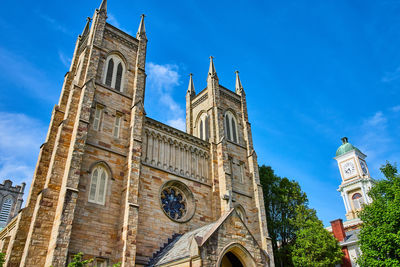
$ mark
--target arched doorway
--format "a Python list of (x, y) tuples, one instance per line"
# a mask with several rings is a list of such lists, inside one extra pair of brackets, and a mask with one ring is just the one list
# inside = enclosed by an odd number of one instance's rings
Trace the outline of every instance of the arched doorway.
[(231, 252), (228, 252), (223, 256), (220, 267), (244, 267), (244, 266), (240, 260), (236, 255)]
[(254, 260), (248, 251), (241, 245), (237, 243), (233, 243), (224, 248), (221, 253), (218, 261), (216, 266), (221, 267), (256, 267), (255, 261)]

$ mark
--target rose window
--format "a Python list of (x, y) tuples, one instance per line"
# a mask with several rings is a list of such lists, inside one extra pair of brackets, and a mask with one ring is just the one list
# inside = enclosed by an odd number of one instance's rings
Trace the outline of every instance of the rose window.
[(186, 211), (186, 201), (184, 197), (184, 195), (179, 189), (171, 187), (168, 187), (163, 190), (161, 194), (161, 199), (162, 207), (166, 214), (172, 219), (178, 220), (180, 219), (185, 215)]
[(193, 194), (187, 185), (181, 182), (176, 180), (172, 180), (163, 184), (160, 189), (159, 202), (160, 200), (160, 206), (165, 215), (170, 219), (176, 222), (181, 223), (189, 221), (193, 217), (195, 212), (196, 206), (195, 200)]

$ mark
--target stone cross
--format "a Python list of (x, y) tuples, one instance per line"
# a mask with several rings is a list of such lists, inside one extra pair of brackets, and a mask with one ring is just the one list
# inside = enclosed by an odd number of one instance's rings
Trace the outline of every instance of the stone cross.
[(228, 201), (228, 206), (229, 210), (233, 208), (233, 195), (231, 190), (228, 190), (228, 194), (225, 194), (223, 198), (223, 199)]

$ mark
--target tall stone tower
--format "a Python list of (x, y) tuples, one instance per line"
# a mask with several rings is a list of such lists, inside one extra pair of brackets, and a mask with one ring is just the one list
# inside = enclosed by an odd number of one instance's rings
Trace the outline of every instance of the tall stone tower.
[(258, 174), (257, 156), (253, 147), (251, 129), (247, 111), (246, 96), (239, 77), (240, 72), (236, 71), (236, 83), (234, 92), (220, 85), (212, 57), (210, 57), (210, 64), (207, 79), (207, 87), (196, 95), (191, 75), (186, 98), (186, 117), (187, 133), (191, 134), (210, 143), (211, 160), (217, 164), (212, 170), (215, 176), (215, 191), (220, 193), (217, 197), (219, 204), (215, 210), (222, 213), (226, 212), (234, 206), (239, 206), (252, 216), (248, 224), (249, 228), (257, 235), (263, 247), (267, 249), (268, 236), (262, 191)]
[(367, 193), (371, 188), (373, 181), (368, 170), (367, 164), (365, 160), (366, 156), (357, 148), (348, 142), (348, 138), (344, 137), (342, 140), (342, 144), (337, 150), (335, 159), (337, 161), (340, 172), (342, 178), (342, 182), (338, 190), (341, 194), (343, 199), (346, 211), (346, 218), (349, 220), (358, 218), (358, 213), (362, 208), (362, 204), (370, 204), (372, 200)]
[(14, 186), (11, 180), (5, 180), (0, 186), (0, 229), (2, 229), (17, 215), (21, 208), (23, 200), (23, 196), (25, 187), (25, 182), (20, 185)]
[(54, 108), (46, 140), (41, 149), (26, 207), (19, 214), (7, 232), (0, 232), (1, 248), (7, 254), (6, 266), (65, 266), (74, 254), (81, 252), (88, 258), (93, 258), (95, 266), (107, 266), (119, 262), (126, 266), (273, 266), (273, 255), (267, 228), (256, 155), (254, 150), (244, 91), (237, 72), (235, 93), (220, 85), (212, 58), (205, 89), (196, 95), (191, 77), (186, 98), (187, 108), (187, 133), (180, 131), (146, 116), (144, 109), (144, 97), (146, 77), (145, 68), (147, 40), (143, 14), (136, 37), (131, 36), (107, 23), (107, 1), (103, 0), (77, 40), (71, 67), (65, 78), (59, 102)]

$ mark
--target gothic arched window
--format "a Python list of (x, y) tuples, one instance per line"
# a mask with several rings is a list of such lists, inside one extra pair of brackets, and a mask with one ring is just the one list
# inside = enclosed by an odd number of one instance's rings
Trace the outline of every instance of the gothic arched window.
[(225, 114), (225, 130), (226, 136), (228, 140), (233, 142), (238, 143), (238, 139), (237, 124), (235, 116), (229, 111), (228, 110)]
[(353, 205), (356, 210), (358, 210), (362, 208), (362, 204), (364, 204), (363, 198), (361, 194), (359, 193), (355, 193), (352, 197)]
[(91, 178), (88, 201), (91, 202), (103, 205), (105, 204), (105, 200), (107, 185), (108, 177), (108, 173), (104, 166), (100, 164), (93, 168), (91, 175)]
[(208, 141), (209, 137), (209, 119), (207, 114), (205, 113), (203, 113), (200, 118), (198, 124), (199, 122), (198, 130), (199, 128), (199, 138), (203, 140)]
[(161, 189), (160, 194), (160, 201), (161, 207), (164, 213), (172, 220), (178, 222), (185, 222), (191, 219), (195, 212), (195, 200), (193, 194), (189, 188), (183, 183), (175, 180), (171, 180), (164, 184)]
[(238, 215), (242, 220), (242, 221), (246, 223), (247, 222), (246, 219), (246, 213), (243, 207), (239, 204), (237, 205), (236, 205), (235, 209)]
[(10, 215), (11, 207), (12, 209), (13, 199), (11, 197), (7, 197), (3, 202), (0, 213), (0, 223), (7, 223), (8, 219)]
[(110, 60), (108, 62), (106, 77), (105, 82), (106, 85), (111, 86), (112, 82), (114, 66), (114, 62), (112, 58), (110, 58)]
[(123, 91), (123, 84), (124, 78), (125, 66), (122, 60), (118, 56), (114, 55), (110, 55), (106, 60), (103, 82), (105, 84), (119, 91)]

